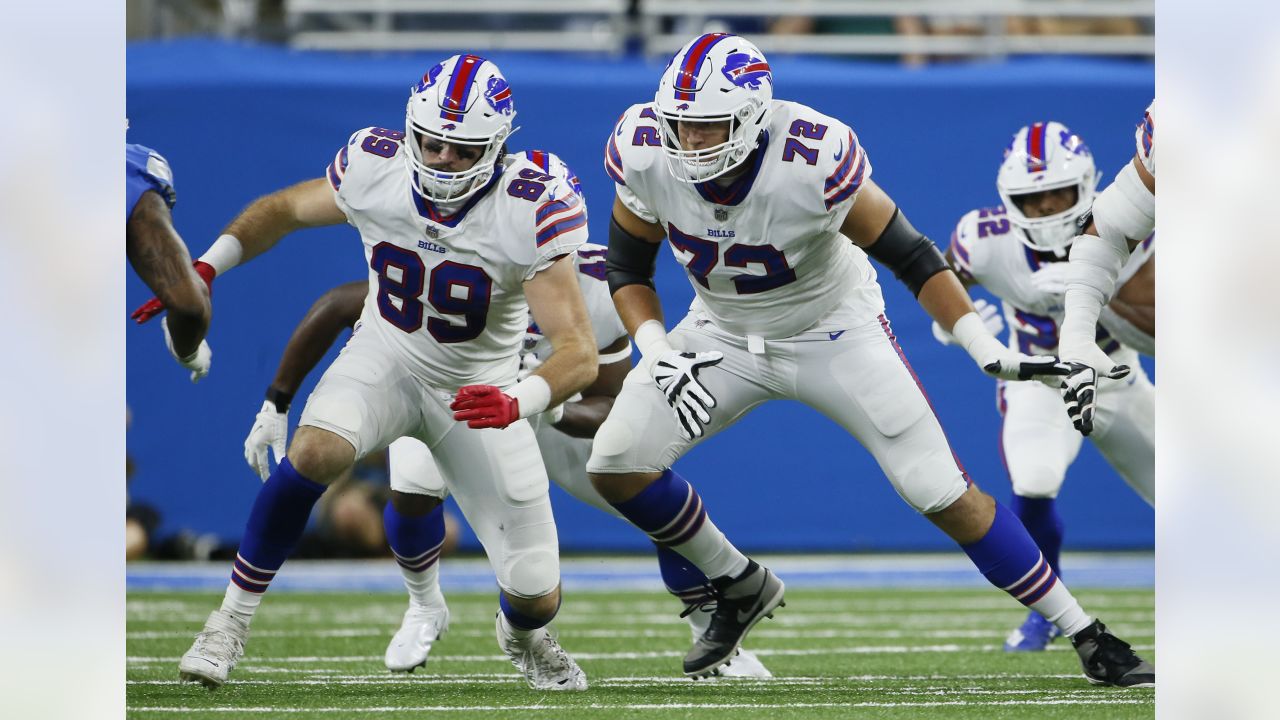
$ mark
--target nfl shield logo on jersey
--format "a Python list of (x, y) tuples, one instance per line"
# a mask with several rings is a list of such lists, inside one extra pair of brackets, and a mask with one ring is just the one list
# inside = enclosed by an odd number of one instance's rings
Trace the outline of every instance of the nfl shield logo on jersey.
[(728, 210), (725, 208), (719, 207), (714, 210), (714, 215), (715, 219), (719, 222), (725, 222), (728, 218)]
[(439, 234), (439, 230), (433, 225), (429, 224), (425, 226), (425, 232), (427, 236), (433, 238), (437, 238)]

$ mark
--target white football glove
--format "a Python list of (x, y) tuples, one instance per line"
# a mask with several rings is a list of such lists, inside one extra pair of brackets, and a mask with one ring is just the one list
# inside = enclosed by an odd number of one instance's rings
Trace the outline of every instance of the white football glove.
[(983, 319), (976, 313), (968, 313), (957, 321), (952, 331), (956, 344), (964, 348), (983, 371), (990, 375), (1007, 380), (1018, 380), (1043, 379), (1053, 376), (1064, 376), (1072, 372), (1069, 367), (1052, 356), (1032, 356), (1011, 350), (1000, 342), (989, 332)]
[[(981, 298), (973, 299), (974, 306), (988, 331), (994, 336), (999, 336), (1005, 329), (1004, 321), (999, 306)], [(955, 337), (942, 328), (935, 320), (932, 324), (932, 331), (936, 340), (943, 345), (951, 345), (956, 344)]]
[(185, 368), (191, 370), (191, 382), (195, 383), (207, 375), (210, 368), (212, 351), (206, 340), (202, 339), (195, 352), (186, 357), (179, 357), (175, 352), (166, 317), (161, 322), (166, 347), (174, 358)]
[(670, 350), (659, 355), (649, 368), (650, 373), (676, 413), (683, 435), (690, 440), (702, 437), (705, 425), (711, 421), (709, 409), (716, 407), (716, 400), (698, 380), (697, 375), (700, 370), (720, 363), (723, 358), (722, 352), (714, 351), (692, 353)]
[(1070, 271), (1069, 262), (1056, 262), (1045, 265), (1033, 273), (1030, 278), (1033, 287), (1041, 292), (1052, 296), (1059, 301), (1065, 296), (1068, 275)]
[(285, 456), (288, 428), (288, 415), (277, 411), (275, 404), (267, 399), (257, 415), (253, 426), (244, 444), (245, 458), (250, 466), (264, 482), (269, 478), (271, 470), (268, 458), (268, 446), (272, 451), (278, 465)]

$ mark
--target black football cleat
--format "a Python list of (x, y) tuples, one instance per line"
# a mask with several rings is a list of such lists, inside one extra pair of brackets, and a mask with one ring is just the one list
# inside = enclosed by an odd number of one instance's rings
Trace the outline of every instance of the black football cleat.
[(743, 640), (752, 627), (764, 617), (772, 617), (773, 610), (783, 605), (784, 585), (771, 571), (751, 560), (745, 571), (736, 578), (719, 578), (712, 580), (713, 596), (708, 602), (715, 602), (715, 609), (705, 632), (695, 640), (693, 646), (683, 661), (683, 672), (690, 677), (696, 679), (717, 675), (720, 669), (735, 657)]
[(1136, 655), (1128, 644), (1111, 633), (1101, 621), (1095, 619), (1093, 623), (1070, 639), (1081, 661), (1085, 677), (1091, 684), (1131, 688), (1155, 687), (1155, 666)]

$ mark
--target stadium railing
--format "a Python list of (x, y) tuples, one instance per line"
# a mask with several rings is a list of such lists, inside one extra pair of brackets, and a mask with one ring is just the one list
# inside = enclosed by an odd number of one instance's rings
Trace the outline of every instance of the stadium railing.
[(1009, 35), (1005, 20), (1010, 16), (1072, 18), (1133, 18), (1150, 23), (1154, 20), (1154, 0), (812, 0), (781, 3), (771, 0), (639, 0), (639, 26), (647, 55), (669, 55), (689, 40), (688, 27), (707, 27), (715, 21), (784, 16), (818, 18), (855, 18), (913, 16), (971, 19), (985, 30), (979, 35), (837, 34), (762, 34), (752, 38), (764, 52), (811, 53), (839, 55), (903, 55), (915, 53), (961, 56), (999, 56), (1025, 54), (1050, 54), (1154, 56), (1153, 35)]
[[(629, 30), (628, 0), (464, 0), (285, 0), (284, 8), (290, 46), (301, 49), (352, 50), (407, 50), (471, 48), (477, 50), (565, 50), (622, 53)], [(433, 23), (448, 28), (432, 28)]]

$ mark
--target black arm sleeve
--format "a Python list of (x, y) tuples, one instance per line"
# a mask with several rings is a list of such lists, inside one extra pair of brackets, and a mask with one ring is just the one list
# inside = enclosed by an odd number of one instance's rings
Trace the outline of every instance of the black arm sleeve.
[(889, 268), (917, 297), (926, 281), (936, 274), (950, 269), (946, 260), (933, 242), (913, 227), (897, 207), (893, 216), (881, 235), (867, 250), (868, 254)]
[(656, 260), (660, 245), (635, 236), (624, 229), (611, 216), (606, 262), (607, 278), (611, 294), (628, 285), (639, 284), (654, 289), (653, 278), (656, 267)]

